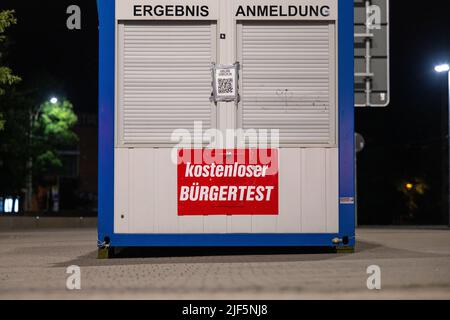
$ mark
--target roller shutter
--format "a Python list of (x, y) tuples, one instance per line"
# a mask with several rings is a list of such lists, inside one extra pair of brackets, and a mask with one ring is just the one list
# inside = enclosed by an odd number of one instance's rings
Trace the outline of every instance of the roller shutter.
[(334, 53), (335, 49), (335, 36), (334, 25), (329, 23), (288, 23), (266, 22), (251, 23), (247, 22), (238, 25), (238, 50), (242, 64), (241, 91), (242, 95), (240, 118), (243, 129), (280, 129), (280, 143), (284, 145), (308, 145), (333, 146), (336, 142), (335, 73)]
[(213, 109), (209, 100), (211, 93), (211, 62), (215, 60), (215, 25), (210, 23), (196, 22), (120, 22), (118, 32), (118, 82), (119, 102), (118, 118), (119, 144), (162, 144), (171, 143), (170, 138), (173, 131), (177, 129), (187, 129), (192, 131), (194, 121), (202, 121), (203, 129), (208, 129), (214, 126), (214, 118)]

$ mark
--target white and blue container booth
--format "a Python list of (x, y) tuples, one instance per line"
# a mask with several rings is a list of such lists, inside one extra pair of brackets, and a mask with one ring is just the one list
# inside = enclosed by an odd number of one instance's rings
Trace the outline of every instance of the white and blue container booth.
[[(353, 0), (97, 0), (99, 17), (99, 199), (98, 242), (100, 248), (129, 247), (184, 247), (283, 246), (353, 248), (355, 244), (354, 123)], [(203, 129), (279, 129), (277, 208), (273, 215), (242, 214), (234, 215), (229, 213), (209, 215), (207, 211), (192, 215), (180, 215), (177, 200), (177, 165), (170, 160), (174, 145), (170, 134), (177, 129), (192, 130), (195, 121), (201, 121)], [(212, 65), (232, 65), (238, 65), (238, 99), (219, 101), (212, 99)]]

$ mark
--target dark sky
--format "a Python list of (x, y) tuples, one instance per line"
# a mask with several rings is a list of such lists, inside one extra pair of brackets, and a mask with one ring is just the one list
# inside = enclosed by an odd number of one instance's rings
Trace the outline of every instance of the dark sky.
[(432, 1), (427, 4), (411, 1), (391, 0), (391, 105), (385, 109), (372, 109), (356, 110), (356, 128), (366, 139), (367, 147), (358, 157), (360, 216), (362, 222), (381, 223), (388, 223), (393, 220), (397, 222), (404, 221), (399, 215), (404, 208), (404, 200), (395, 189), (404, 180), (423, 179), (429, 189), (425, 196), (418, 199), (419, 208), (415, 223), (445, 223), (448, 218), (446, 203), (448, 198), (445, 190), (447, 186), (442, 182), (446, 180), (448, 167), (446, 139), (447, 131), (447, 76), (440, 74), (436, 74), (433, 68), (435, 64), (450, 60), (450, 20), (448, 16), (450, 5), (450, 1)]
[[(446, 156), (447, 112), (446, 106), (447, 92), (445, 75), (434, 74), (433, 67), (436, 63), (450, 61), (450, 2), (441, 0), (425, 2), (391, 0), (391, 105), (384, 109), (365, 109), (356, 111), (356, 128), (366, 139), (367, 147), (358, 157), (358, 169), (359, 213), (361, 222), (378, 224), (403, 222), (426, 223), (445, 223), (447, 218), (446, 209), (445, 179), (448, 168)], [(21, 86), (38, 88), (40, 94), (44, 100), (52, 95), (65, 96), (71, 100), (78, 111), (97, 113), (97, 19), (96, 4), (94, 0), (42, 0), (38, 1), (20, 0), (1, 0), (0, 9), (14, 8), (17, 12), (18, 24), (8, 31), (11, 42), (8, 59), (12, 68), (25, 79)], [(424, 196), (416, 199), (418, 207), (413, 218), (404, 218), (405, 200), (396, 189), (404, 181), (422, 181), (429, 188)], [(82, 31), (69, 31), (66, 27), (66, 7), (72, 4), (78, 4), (82, 10)]]
[[(77, 110), (85, 112), (96, 112), (97, 106), (97, 85), (98, 61), (97, 50), (98, 46), (97, 25), (97, 12), (95, 0), (42, 0), (38, 1), (16, 0), (1, 0), (0, 9), (14, 9), (19, 23), (9, 29), (8, 34), (11, 43), (8, 59), (15, 72), (23, 78), (22, 86), (39, 88), (43, 100), (53, 95), (64, 96), (70, 99)], [(66, 25), (67, 16), (66, 11), (67, 7), (73, 4), (79, 5), (82, 11), (81, 16), (82, 26), (81, 30), (67, 30)]]

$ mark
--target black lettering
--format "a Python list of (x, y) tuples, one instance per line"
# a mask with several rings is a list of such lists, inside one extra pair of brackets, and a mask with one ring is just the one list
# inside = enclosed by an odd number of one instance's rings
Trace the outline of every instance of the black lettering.
[(322, 6), (320, 11), (322, 16), (327, 17), (330, 15), (330, 7), (328, 6)]
[(143, 8), (144, 12), (144, 16), (152, 16), (152, 6), (148, 5), (144, 5)]
[(311, 16), (315, 15), (316, 17), (319, 16), (319, 7), (317, 6), (310, 6), (310, 16)]
[(188, 16), (195, 16), (195, 9), (193, 7), (187, 6), (186, 7), (186, 11), (185, 15)]
[(296, 16), (297, 14), (297, 6), (289, 6), (288, 10), (289, 14), (289, 16)]
[(262, 15), (263, 17), (268, 15), (268, 6), (258, 6), (257, 15), (257, 16), (261, 17)]
[(306, 6), (299, 6), (299, 15), (303, 17), (309, 16), (308, 15), (308, 7)]
[(158, 5), (154, 7), (153, 11), (155, 16), (163, 16), (164, 14), (164, 7), (162, 5)]
[(134, 5), (133, 8), (133, 15), (136, 16), (142, 16), (142, 6), (138, 5)]
[(166, 8), (166, 16), (173, 16), (173, 12), (174, 8), (172, 5), (167, 5)]
[(270, 8), (270, 16), (272, 17), (276, 17), (277, 15), (277, 6), (273, 5), (271, 5)]
[[(293, 17), (297, 16), (304, 17), (317, 17), (321, 16), (326, 17), (330, 16), (330, 11), (331, 11), (329, 6), (310, 5), (298, 5), (300, 6), (291, 5), (287, 6), (277, 5), (244, 6), (240, 5), (237, 9), (235, 16), (250, 17)], [(200, 16), (205, 16), (209, 15), (207, 6), (202, 6), (200, 9)], [(193, 14), (191, 8), (187, 7), (187, 14)]]
[(202, 6), (201, 9), (201, 16), (203, 17), (207, 17), (209, 14), (209, 10), (208, 6)]
[(177, 5), (175, 8), (175, 16), (180, 17), (180, 16), (184, 16), (184, 7), (180, 5)]
[(241, 15), (245, 17), (245, 13), (243, 8), (244, 7), (240, 6), (238, 8), (235, 16), (237, 17)]
[[(180, 16), (201, 17), (209, 17), (209, 7), (206, 5), (190, 5), (158, 5), (154, 6), (150, 5), (133, 5), (133, 15), (137, 17), (144, 16), (157, 16), (159, 17), (164, 16), (171, 17), (175, 16), (180, 17)], [(242, 6), (240, 9), (242, 10)]]
[(252, 16), (254, 17), (256, 13), (256, 6), (251, 6), (253, 7), (247, 6), (247, 11), (246, 15), (248, 16)]

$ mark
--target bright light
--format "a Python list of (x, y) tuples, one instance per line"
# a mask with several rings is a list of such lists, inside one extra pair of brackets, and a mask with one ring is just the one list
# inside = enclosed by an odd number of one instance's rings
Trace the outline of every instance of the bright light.
[(4, 212), (7, 213), (11, 213), (13, 210), (13, 199), (11, 198), (6, 198), (4, 204)]
[(435, 71), (440, 73), (441, 72), (446, 72), (450, 71), (450, 66), (447, 64), (441, 64), (443, 65), (439, 65), (435, 67)]
[(14, 204), (14, 213), (18, 213), (19, 211), (19, 199), (15, 199)]
[(50, 101), (52, 104), (56, 104), (58, 101), (59, 100), (55, 97), (52, 97), (50, 100)]
[(405, 186), (407, 190), (412, 190), (414, 186), (412, 183), (407, 183)]

